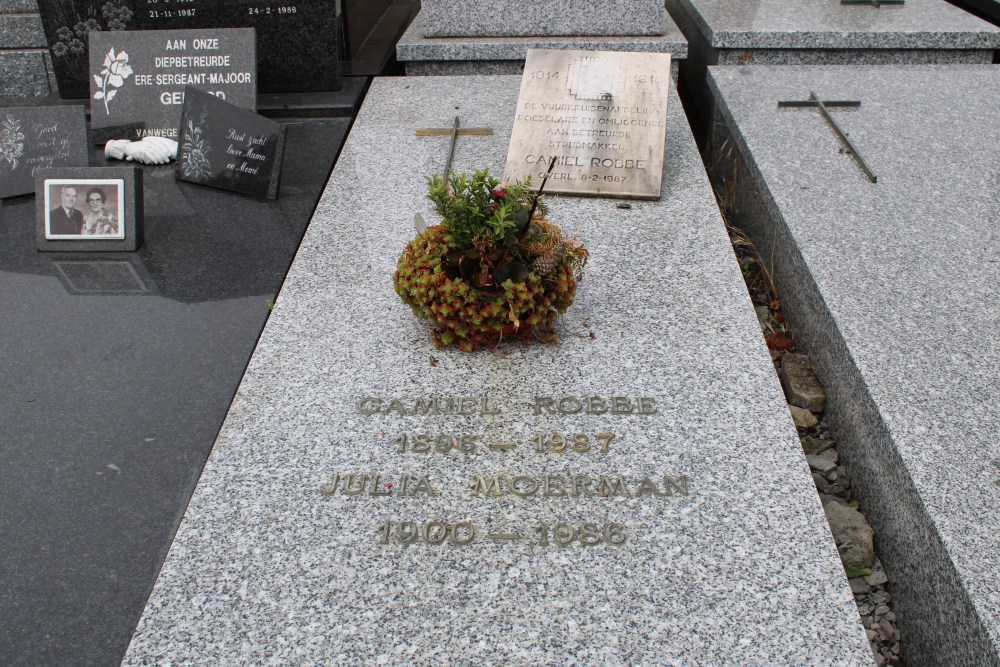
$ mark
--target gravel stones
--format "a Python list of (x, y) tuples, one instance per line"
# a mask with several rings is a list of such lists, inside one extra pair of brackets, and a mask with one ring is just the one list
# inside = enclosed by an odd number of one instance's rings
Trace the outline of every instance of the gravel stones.
[(789, 405), (790, 413), (797, 428), (804, 429), (811, 429), (818, 425), (819, 421), (813, 413), (806, 409), (804, 409), (794, 405)]
[(846, 569), (851, 570), (866, 568), (872, 565), (875, 559), (873, 539), (873, 531), (862, 514), (854, 508), (837, 503), (832, 502), (824, 504), (824, 510), (843, 562)]
[(783, 356), (781, 361), (780, 380), (789, 404), (817, 413), (824, 411), (826, 398), (824, 389), (820, 384), (811, 360), (807, 355), (790, 353)]

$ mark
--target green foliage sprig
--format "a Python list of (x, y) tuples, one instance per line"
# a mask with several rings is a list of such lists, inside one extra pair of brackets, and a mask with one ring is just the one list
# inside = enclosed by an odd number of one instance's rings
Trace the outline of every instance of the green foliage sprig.
[[(536, 196), (530, 187), (530, 180), (501, 186), (501, 181), (491, 176), (488, 169), (475, 170), (472, 175), (452, 173), (448, 184), (441, 176), (436, 174), (427, 178), (429, 189), (428, 197), (435, 205), (435, 210), (442, 218), (442, 223), (447, 230), (446, 242), (452, 249), (467, 250), (485, 242), (501, 246), (510, 245), (526, 230), (529, 222), (528, 216)], [(536, 213), (543, 215), (547, 214), (547, 207), (539, 200)]]

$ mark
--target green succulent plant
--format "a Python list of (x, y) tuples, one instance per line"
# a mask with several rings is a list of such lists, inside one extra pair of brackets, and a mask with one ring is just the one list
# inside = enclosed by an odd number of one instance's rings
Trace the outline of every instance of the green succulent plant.
[(545, 218), (548, 208), (530, 188), (530, 182), (502, 184), (484, 169), (471, 174), (453, 174), (447, 183), (439, 176), (428, 177), (429, 198), (442, 218), (441, 224), (427, 228), (408, 244), (400, 256), (393, 279), (396, 292), (417, 316), (428, 320), (434, 325), (433, 336), (436, 346), (456, 345), (465, 352), (496, 345), (503, 338), (556, 342), (553, 327), (559, 315), (572, 304), (588, 253), (576, 239), (564, 239), (561, 230)]

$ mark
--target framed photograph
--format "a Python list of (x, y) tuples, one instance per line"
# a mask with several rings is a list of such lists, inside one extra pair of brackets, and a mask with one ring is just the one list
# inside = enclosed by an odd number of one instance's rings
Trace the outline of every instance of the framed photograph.
[(133, 167), (123, 168), (75, 168), (41, 169), (36, 172), (37, 248), (44, 251), (134, 251), (141, 245), (142, 219), (142, 171)]

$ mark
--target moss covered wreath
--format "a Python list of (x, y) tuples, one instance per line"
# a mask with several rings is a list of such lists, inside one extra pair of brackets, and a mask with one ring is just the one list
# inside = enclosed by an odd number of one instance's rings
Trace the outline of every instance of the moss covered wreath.
[(440, 347), (456, 344), (461, 350), (470, 352), (484, 347), (495, 347), (503, 339), (555, 342), (554, 323), (571, 305), (589, 253), (575, 238), (566, 238), (558, 226), (546, 219), (547, 209), (540, 195), (530, 190), (530, 182), (503, 184), (485, 169), (471, 174), (452, 174), (449, 183), (437, 175), (428, 178), (429, 196), (442, 220), (440, 224), (427, 228), (419, 214), (415, 217), (418, 236), (409, 243), (400, 256), (393, 279), (396, 291), (417, 316), (431, 321), (434, 344)]

